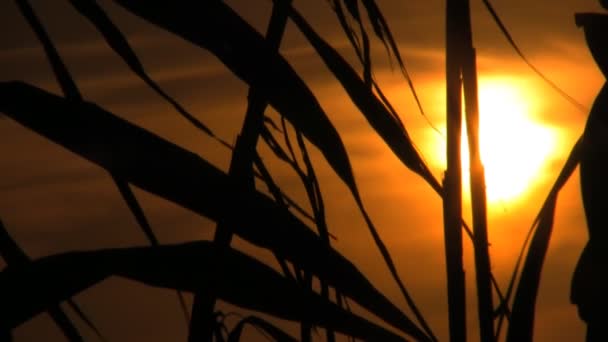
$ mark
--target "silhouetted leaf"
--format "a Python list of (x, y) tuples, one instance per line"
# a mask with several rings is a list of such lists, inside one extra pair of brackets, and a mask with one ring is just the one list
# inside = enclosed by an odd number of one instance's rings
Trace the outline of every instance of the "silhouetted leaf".
[(163, 2), (163, 6), (151, 6), (143, 2), (130, 0), (116, 0), (114, 1), (134, 14), (179, 36), (190, 42), (208, 50), (220, 59), (235, 75), (263, 94), (267, 101), (305, 135), (314, 145), (318, 147), (331, 166), (351, 189), (356, 189), (355, 182), (350, 163), (340, 136), (328, 118), (311, 91), (284, 58), (268, 46), (265, 38), (221, 1), (182, 1)]
[(28, 0), (16, 0), (16, 3), (20, 11), (34, 32), (41, 44), (49, 61), (55, 77), (66, 97), (76, 100), (82, 98), (81, 94), (78, 88), (56, 48), (42, 24), (36, 15)]
[[(45, 29), (27, 0), (19, 0), (17, 3), (22, 14), (42, 44), (46, 55), (61, 89), (65, 96), (71, 100), (76, 101), (80, 101), (84, 98), (65, 64), (61, 58), (56, 48)], [(112, 179), (119, 190), (123, 198), (134, 215), (140, 227), (153, 245), (157, 244), (157, 240), (146, 218), (142, 209), (127, 183), (111, 174)], [(112, 31), (113, 25), (97, 5), (89, 0), (82, 0), (80, 8), (92, 17), (101, 17), (100, 22), (111, 28), (105, 30), (110, 32), (109, 35), (113, 33), (121, 38), (120, 33), (114, 28), (117, 33)], [(74, 302), (70, 301), (68, 303), (83, 320), (88, 325), (97, 333), (103, 341), (103, 338), (97, 329)], [(186, 319), (189, 319), (188, 310), (182, 295), (178, 293), (178, 298)], [(135, 64), (139, 63), (136, 57), (133, 53), (131, 59), (135, 59)], [(142, 67), (141, 72), (146, 77)], [(120, 38), (118, 44), (120, 48)], [(175, 105), (180, 106), (173, 102)]]
[(277, 341), (282, 342), (297, 342), (297, 340), (281, 329), (277, 327), (271, 323), (259, 317), (253, 316), (249, 316), (239, 321), (239, 322), (233, 329), (230, 333), (228, 337), (227, 342), (239, 342), (244, 328), (246, 324), (248, 324), (262, 330), (266, 333), (272, 337)]
[[(30, 262), (29, 258), (25, 253), (12, 238), (4, 226), (3, 222), (0, 219), (0, 255), (5, 261), (8, 267), (18, 267), (26, 264)], [(74, 325), (66, 314), (59, 305), (59, 301), (50, 306), (47, 310), (52, 319), (61, 330), (68, 340), (73, 342), (84, 341), (78, 330)], [(87, 324), (98, 336), (101, 340), (105, 341), (105, 339), (96, 327), (84, 312), (79, 307), (73, 300), (66, 299), (70, 306), (75, 309), (79, 317), (84, 320)]]
[(142, 80), (175, 108), (178, 113), (196, 127), (204, 132), (224, 145), (230, 147), (228, 143), (219, 138), (216, 134), (203, 123), (191, 114), (181, 105), (161, 88), (153, 79), (149, 77), (139, 59), (130, 46), (127, 39), (121, 32), (112, 22), (107, 15), (95, 0), (70, 0), (70, 2), (77, 11), (91, 22), (103, 36), (110, 47), (120, 56), (136, 75), (138, 75)]
[[(186, 291), (197, 291), (211, 278), (218, 282), (218, 295), (225, 301), (246, 308), (270, 314), (284, 319), (297, 321), (306, 320), (369, 341), (405, 341), (403, 338), (360, 317), (346, 311), (322, 298), (317, 294), (301, 287), (260, 262), (235, 250), (224, 248), (218, 249), (210, 242), (204, 241), (169, 246), (114, 249), (85, 252), (73, 252), (46, 257), (18, 268), (7, 269), (0, 273), (0, 300), (3, 304), (0, 310), (0, 328), (13, 327), (42, 310), (50, 304), (62, 300), (86, 289), (112, 275), (126, 277), (149, 285)], [(197, 260), (197, 264), (192, 264), (191, 260)]]
[[(580, 164), (580, 186), (582, 199), (589, 239), (578, 261), (572, 278), (570, 298), (571, 302), (577, 306), (579, 316), (587, 325), (587, 341), (592, 342), (604, 341), (608, 336), (608, 330), (605, 323), (606, 311), (608, 304), (608, 279), (605, 274), (608, 267), (608, 234), (607, 227), (608, 223), (606, 194), (608, 190), (608, 180), (607, 176), (608, 162), (608, 81), (603, 86), (594, 101), (583, 134), (583, 146)], [(608, 72), (608, 50), (605, 45), (607, 15), (584, 14), (577, 17), (577, 22), (583, 25), (586, 39), (593, 57), (604, 73)]]
[[(565, 99), (576, 107), (582, 112), (587, 112), (587, 109), (579, 102), (567, 93), (555, 83), (551, 80), (533, 64), (529, 60), (523, 53), (512, 37), (508, 30), (493, 7), (489, 0), (482, 0), (486, 8), (491, 15), (494, 21), (516, 53), (530, 68), (535, 73), (546, 83), (551, 87)], [(602, 34), (605, 34), (605, 30)]]
[(387, 109), (349, 64), (328, 44), (319, 36), (298, 12), (293, 7), (290, 15), (292, 19), (318, 53), (328, 67), (340, 82), (352, 100), (370, 124), (383, 139), (403, 164), (421, 176), (437, 191), (441, 193), (441, 187), (427, 167), (414, 146), (406, 130), (395, 120)]
[(596, 63), (602, 72), (604, 76), (608, 78), (608, 48), (606, 45), (606, 33), (608, 30), (608, 15), (595, 13), (577, 13), (575, 16), (576, 25), (583, 28), (585, 34), (585, 38), (590, 51)]
[[(542, 269), (552, 232), (555, 208), (559, 192), (576, 168), (581, 156), (582, 141), (579, 137), (567, 160), (534, 222), (526, 241), (526, 245), (532, 231), (533, 233), (529, 247), (513, 302), (512, 312), (506, 341), (513, 342), (519, 342), (532, 341), (533, 333), (536, 301)], [(514, 280), (513, 276), (505, 300), (509, 300)], [(516, 264), (515, 273), (518, 270), (522, 254)]]
[(535, 233), (531, 241), (517, 291), (515, 295), (507, 338), (507, 341), (532, 341), (535, 315), (535, 307), (542, 267), (552, 232), (555, 208), (557, 197), (551, 195), (540, 213)]
[(420, 114), (424, 117), (434, 130), (438, 131), (428, 118), (423, 108), (419, 98), (412, 79), (406, 67), (398, 47), (391, 32), (390, 28), (377, 4), (375, 0), (362, 0), (370, 21), (378, 38), (383, 42), (387, 51), (389, 51), (389, 56), (392, 54), (397, 61), (402, 74), (407, 82), (419, 110)]
[[(352, 100), (364, 115), (368, 121), (389, 146), (392, 150), (406, 166), (423, 177), (437, 192), (442, 193), (440, 185), (426, 166), (404, 128), (392, 117), (390, 113), (378, 98), (377, 99), (371, 90), (346, 61), (317, 34), (299, 14), (293, 7), (290, 15), (293, 21), (307, 38), (343, 86)], [(367, 216), (358, 196), (358, 194), (354, 194), (369, 226), (374, 239), (400, 288), (421, 323), (430, 335), (431, 331), (416, 307), (398, 276), (390, 256), (371, 221)]]
[[(407, 317), (369, 283), (365, 277), (346, 259), (333, 249), (327, 249), (313, 232), (290, 212), (278, 207), (275, 202), (259, 192), (243, 190), (231, 182), (227, 175), (199, 157), (88, 102), (73, 102), (19, 82), (0, 82), (0, 110), (18, 122), (113, 173), (134, 185), (216, 221), (226, 217), (235, 229), (235, 233), (252, 243), (271, 250), (320, 277), (372, 312), (403, 331), (422, 340), (426, 337)], [(49, 112), (54, 115), (40, 115)]]
[(263, 94), (271, 105), (285, 117), (313, 143), (322, 153), (331, 166), (350, 189), (380, 250), (401, 290), (407, 295), (405, 287), (399, 278), (389, 253), (376, 231), (371, 220), (364, 209), (355, 181), (348, 156), (338, 133), (325, 114), (312, 93), (284, 58), (270, 48), (264, 38), (254, 29), (222, 2), (208, 1), (194, 3), (186, 1), (173, 2), (160, 7), (145, 5), (139, 2), (126, 0), (114, 0), (135, 14), (191, 42), (209, 50), (221, 60), (235, 75)]
[[(267, 103), (262, 93), (255, 88), (251, 87), (247, 96), (248, 104), (240, 133), (238, 134), (228, 170), (228, 174), (232, 181), (246, 189), (255, 190), (253, 165), (256, 154), (257, 141), (259, 140), (260, 131), (264, 126), (264, 113), (267, 107)], [(194, 296), (192, 307), (192, 313), (190, 321), (188, 341), (196, 342), (208, 339), (213, 333), (214, 328), (209, 318), (214, 311), (216, 300), (216, 284), (211, 280), (206, 287), (199, 290)], [(273, 6), (270, 22), (267, 29), (266, 40), (273, 50), (278, 51), (287, 22), (286, 5), (282, 4)], [(228, 222), (220, 220), (216, 226), (213, 240), (217, 247), (230, 246), (233, 236), (233, 229)], [(284, 270), (288, 270), (281, 258), (277, 257)]]

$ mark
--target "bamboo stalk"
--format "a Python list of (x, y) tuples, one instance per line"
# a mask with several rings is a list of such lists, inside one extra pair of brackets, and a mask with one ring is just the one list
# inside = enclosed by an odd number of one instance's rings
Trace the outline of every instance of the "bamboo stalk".
[(474, 238), (473, 238), (478, 306), (478, 313), (481, 342), (487, 342), (494, 341), (492, 283), (491, 282), (491, 267), (488, 244), (485, 179), (484, 170), (479, 151), (479, 137), (478, 130), (479, 120), (477, 90), (477, 77), (475, 67), (475, 51), (471, 49), (471, 55), (467, 60), (463, 69), (463, 75), (465, 94), (466, 120), (469, 146), (470, 166), (470, 180)]
[(486, 185), (483, 165), (481, 159), (479, 144), (479, 119), (478, 88), (476, 64), (476, 54), (473, 45), (469, 0), (463, 0), (463, 6), (467, 6), (463, 11), (463, 48), (462, 72), (464, 85), (465, 113), (468, 138), (471, 199), (473, 223), (473, 239), (477, 295), (480, 338), (481, 342), (490, 342), (494, 341), (492, 285), (491, 280), (491, 265), (488, 247)]
[[(236, 183), (250, 188), (255, 188), (253, 165), (255, 158), (257, 142), (263, 125), (264, 112), (268, 103), (256, 88), (250, 88), (248, 96), (249, 102), (242, 129), (240, 134), (237, 138), (229, 169), (229, 174)], [(214, 335), (215, 324), (214, 317), (214, 308), (217, 298), (217, 286), (213, 279), (209, 279), (206, 288), (195, 294), (188, 341), (193, 342), (207, 341), (211, 342)], [(287, 0), (274, 5), (267, 31), (266, 40), (273, 49), (278, 50), (285, 30), (288, 16), (288, 8), (292, 0)], [(226, 248), (230, 246), (233, 235), (233, 231), (229, 225), (220, 221), (217, 226), (214, 237), (214, 242), (217, 246)]]
[(447, 274), (448, 310), (449, 320), (450, 342), (466, 342), (466, 305), (465, 278), (463, 264), (461, 220), (462, 204), (461, 192), (462, 184), (460, 142), (462, 123), (461, 94), (462, 85), (460, 77), (461, 73), (460, 34), (460, 19), (462, 4), (462, 0), (448, 0), (446, 6), (446, 107), (447, 137), (446, 141), (447, 159), (447, 168), (444, 180), (444, 199), (443, 203), (444, 221), (444, 238)]

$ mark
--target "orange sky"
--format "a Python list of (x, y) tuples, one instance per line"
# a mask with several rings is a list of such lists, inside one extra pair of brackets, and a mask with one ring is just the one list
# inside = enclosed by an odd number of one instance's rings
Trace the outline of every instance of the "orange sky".
[[(447, 338), (447, 324), (441, 202), (425, 183), (401, 165), (381, 140), (375, 135), (338, 84), (291, 24), (281, 50), (313, 91), (342, 136), (350, 156), (363, 200), (393, 256), (402, 276), (428, 320), (443, 341)], [(0, 118), (0, 134), (7, 143), (0, 144), (0, 217), (32, 258), (69, 250), (138, 245), (146, 243), (105, 172), (5, 118)], [(472, 3), (480, 83), (490, 80), (521, 91), (526, 118), (551, 132), (553, 144), (530, 184), (515, 200), (498, 200), (489, 207), (490, 240), (493, 269), (501, 285), (505, 287), (523, 238), (577, 136), (582, 132), (586, 116), (544, 84), (512, 51), (478, 0)], [(63, 2), (36, 2), (36, 7), (87, 98), (164, 137), (199, 154), (225, 170), (230, 159), (227, 151), (184, 122), (167, 104), (130, 73), (93, 30)], [(108, 1), (100, 1), (130, 39), (151, 76), (224, 139), (234, 142), (246, 105), (246, 86), (232, 75), (211, 55), (136, 19)], [(604, 79), (587, 52), (581, 30), (574, 26), (573, 12), (601, 10), (594, 0), (569, 0), (557, 1), (495, 0), (494, 4), (516, 41), (534, 64), (582, 104), (589, 108)], [(576, 174), (559, 196), (555, 227), (539, 293), (536, 332), (537, 341), (581, 341), (584, 331), (569, 300), (570, 277), (587, 236)], [(76, 297), (111, 341), (133, 341), (144, 335), (148, 341), (180, 340), (187, 334), (173, 292), (147, 288), (119, 279), (112, 279)], [(443, 1), (384, 1), (378, 1), (391, 25), (430, 121), (443, 130), (444, 116)], [(313, 154), (326, 198), (330, 232), (338, 238), (334, 246), (346, 255), (401, 307), (405, 306), (374, 248), (370, 248), (371, 238), (348, 191), (315, 150)], [(0, 39), (0, 76), (2, 80), (23, 80), (57, 93), (58, 88), (37, 42), (11, 2), (0, 2), (0, 18), (7, 29)], [(443, 173), (443, 140), (418, 113), (406, 84), (396, 71), (391, 71), (380, 43), (374, 51), (375, 73), (437, 177)], [(213, 223), (140, 191), (136, 192), (161, 240), (165, 243), (212, 237)], [(355, 61), (337, 24), (325, 2), (294, 1), (296, 6), (316, 28), (350, 60)], [(226, 1), (259, 30), (264, 31), (270, 8), (270, 1)], [(61, 340), (56, 328), (42, 316), (16, 330), (16, 341), (28, 341), (48, 332), (53, 340)], [(295, 176), (271, 161), (270, 166), (280, 184), (297, 198), (303, 198)], [(467, 282), (472, 287), (474, 279), (470, 246), (465, 243)], [(266, 258), (267, 254), (237, 240), (234, 245)], [(528, 137), (519, 129), (511, 134), (525, 149)], [(468, 319), (474, 336), (476, 313), (471, 302)], [(271, 160), (268, 148), (261, 147), (262, 155)], [(490, 113), (482, 113), (482, 120), (493, 120)]]

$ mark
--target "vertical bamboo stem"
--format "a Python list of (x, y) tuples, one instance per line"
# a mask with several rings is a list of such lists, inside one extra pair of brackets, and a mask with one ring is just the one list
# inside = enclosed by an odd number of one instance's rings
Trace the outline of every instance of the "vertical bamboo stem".
[(470, 180), (474, 238), (473, 242), (476, 274), (476, 281), (478, 305), (478, 313), (480, 328), (481, 342), (489, 342), (494, 340), (493, 321), (493, 303), (491, 281), (491, 268), (488, 247), (485, 180), (484, 169), (480, 158), (478, 126), (479, 127), (477, 89), (477, 77), (475, 67), (475, 51), (471, 49), (471, 55), (467, 60), (463, 69), (465, 96), (466, 118), (469, 145), (470, 167)]
[[(249, 102), (242, 129), (240, 134), (237, 138), (229, 169), (229, 174), (233, 181), (245, 188), (255, 189), (253, 169), (253, 163), (255, 159), (256, 147), (262, 125), (267, 102), (257, 89), (250, 87), (248, 95)], [(214, 315), (214, 308), (217, 297), (217, 290), (213, 278), (208, 280), (206, 288), (195, 294), (188, 342), (212, 341), (215, 326)], [(287, 22), (288, 9), (291, 4), (291, 0), (285, 0), (274, 5), (267, 31), (266, 40), (272, 49), (278, 50)], [(234, 233), (227, 220), (221, 220), (217, 225), (214, 238), (214, 244), (217, 248), (218, 258), (221, 258), (221, 252), (230, 245)]]
[(463, 12), (463, 51), (462, 70), (464, 86), (465, 110), (469, 149), (471, 202), (472, 206), (473, 228), (473, 241), (476, 276), (476, 282), (480, 336), (481, 342), (490, 342), (494, 341), (492, 284), (491, 279), (491, 267), (488, 246), (486, 189), (484, 169), (481, 159), (479, 143), (479, 121), (478, 88), (476, 64), (476, 54), (473, 46), (471, 21), (469, 4), (468, 0), (463, 1), (466, 8)]
[(461, 94), (462, 85), (461, 80), (461, 61), (460, 44), (461, 38), (460, 20), (462, 7), (462, 0), (448, 0), (446, 7), (446, 89), (447, 155), (447, 168), (443, 184), (445, 193), (443, 204), (444, 218), (444, 237), (447, 273), (448, 303), (450, 342), (466, 342), (466, 305), (465, 278), (463, 264), (461, 220), (462, 204), (461, 192), (462, 186), (460, 143), (462, 123)]

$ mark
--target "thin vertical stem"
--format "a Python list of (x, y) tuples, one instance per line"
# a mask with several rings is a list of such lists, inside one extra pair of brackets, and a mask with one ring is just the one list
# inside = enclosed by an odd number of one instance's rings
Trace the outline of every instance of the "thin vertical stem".
[(491, 267), (488, 246), (485, 179), (484, 170), (481, 160), (479, 150), (478, 119), (477, 80), (474, 50), (471, 50), (471, 56), (465, 64), (464, 73), (466, 117), (469, 146), (470, 166), (470, 180), (474, 238), (473, 238), (478, 306), (478, 312), (480, 328), (481, 342), (489, 342), (494, 340), (493, 317), (493, 305), (491, 275)]
[(462, 85), (461, 80), (461, 65), (462, 55), (460, 51), (461, 34), (460, 23), (462, 4), (462, 0), (448, 0), (446, 7), (446, 107), (447, 137), (446, 141), (447, 159), (447, 168), (443, 184), (445, 193), (443, 204), (444, 218), (444, 237), (447, 273), (448, 303), (450, 342), (466, 342), (466, 304), (465, 277), (463, 263), (461, 219), (462, 205), (462, 182), (460, 144), (462, 121), (461, 94)]
[(462, 47), (463, 51), (462, 70), (463, 78), (469, 153), (470, 168), (470, 182), (473, 225), (473, 239), (478, 307), (478, 314), (481, 342), (494, 342), (492, 283), (491, 268), (488, 246), (486, 188), (484, 170), (481, 158), (479, 144), (479, 121), (478, 88), (476, 64), (476, 54), (473, 45), (470, 12), (468, 0), (463, 0), (463, 4), (466, 8), (463, 12), (463, 23), (464, 39)]
[[(256, 155), (256, 145), (263, 125), (264, 113), (267, 106), (267, 102), (262, 94), (256, 88), (250, 88), (248, 96), (249, 102), (241, 133), (237, 138), (229, 169), (229, 175), (235, 183), (247, 188), (255, 189), (253, 166)], [(215, 325), (215, 317), (213, 313), (217, 296), (217, 285), (211, 277), (204, 288), (199, 293), (195, 294), (190, 327), (189, 342), (212, 341)], [(267, 31), (266, 40), (270, 48), (278, 51), (287, 21), (287, 10), (292, 0), (285, 0), (274, 5)], [(222, 258), (221, 253), (230, 245), (233, 235), (233, 231), (228, 220), (228, 214), (226, 219), (219, 221), (215, 232), (214, 241), (218, 258)]]

